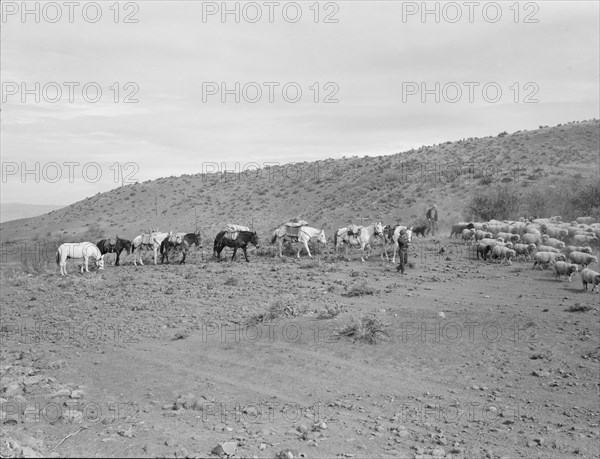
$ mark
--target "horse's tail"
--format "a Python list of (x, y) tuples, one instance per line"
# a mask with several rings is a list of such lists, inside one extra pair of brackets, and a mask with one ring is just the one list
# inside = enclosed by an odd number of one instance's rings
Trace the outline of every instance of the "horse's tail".
[(273, 244), (277, 241), (278, 235), (277, 237), (277, 232), (276, 230), (273, 234), (273, 235), (271, 239), (271, 244)]
[(60, 249), (57, 250), (56, 259), (56, 264), (59, 265), (60, 265)]
[(339, 231), (335, 231), (334, 234), (333, 242), (334, 250), (337, 249), (338, 232)]

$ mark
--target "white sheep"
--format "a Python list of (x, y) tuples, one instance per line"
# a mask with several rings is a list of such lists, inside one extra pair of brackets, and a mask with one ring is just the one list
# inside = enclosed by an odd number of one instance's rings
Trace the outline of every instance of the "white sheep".
[(527, 244), (534, 244), (537, 246), (541, 244), (542, 243), (541, 236), (542, 235), (538, 235), (530, 233), (526, 233), (521, 236), (521, 242)]
[(568, 255), (570, 253), (575, 251), (580, 252), (591, 254), (592, 254), (592, 248), (589, 246), (576, 246), (570, 245), (565, 247), (562, 251), (564, 253)]
[(504, 246), (497, 245), (492, 248), (492, 259), (499, 259), (499, 263), (504, 259), (508, 264), (512, 265), (511, 258), (517, 255), (514, 250)]
[[(591, 293), (596, 289), (596, 286), (600, 284), (600, 273), (588, 268), (582, 270), (581, 274), (583, 289), (587, 291), (587, 285), (592, 283), (592, 288)], [(597, 292), (600, 293), (600, 287)]]
[(514, 234), (509, 232), (500, 232), (496, 234), (496, 238), (500, 237), (504, 239), (506, 241), (510, 241), (514, 243), (518, 242), (520, 241), (520, 237), (518, 234)]
[(561, 261), (566, 261), (566, 258), (564, 254), (551, 252), (538, 252), (534, 256), (534, 264), (532, 268), (533, 269), (539, 264), (541, 269), (545, 269), (548, 264), (552, 262)]
[(502, 232), (508, 232), (509, 228), (509, 225), (501, 223), (488, 223), (488, 226), (487, 231), (492, 233), (493, 235), (497, 235), (497, 233)]
[(515, 250), (517, 257), (521, 255), (525, 255), (525, 259), (529, 259), (532, 254), (536, 251), (536, 247), (535, 244), (525, 244), (517, 243), (513, 245), (513, 250)]
[(589, 233), (587, 234), (577, 234), (573, 236), (572, 240), (574, 243), (581, 244), (589, 244), (594, 242), (598, 242), (598, 238), (594, 235)]
[(452, 236), (454, 235), (458, 237), (461, 234), (464, 229), (471, 229), (475, 228), (473, 223), (463, 222), (458, 222), (457, 224), (453, 225), (451, 230), (450, 237), (454, 237)]
[(537, 250), (543, 252), (549, 252), (560, 253), (562, 252), (558, 249), (557, 248), (545, 245), (542, 245), (538, 246)]
[(494, 235), (490, 232), (488, 232), (481, 230), (476, 230), (475, 233), (475, 240), (478, 241), (484, 238), (492, 238), (493, 236)]
[(573, 273), (578, 271), (578, 265), (565, 262), (561, 261), (553, 262), (556, 274), (556, 279), (559, 280), (561, 275), (565, 275), (568, 279), (569, 282), (571, 282), (571, 278)]
[(547, 226), (545, 232), (549, 237), (554, 238), (560, 240), (566, 239), (568, 236), (568, 230), (554, 226)]
[(591, 263), (598, 263), (597, 257), (583, 252), (574, 251), (570, 253), (569, 252), (568, 257), (571, 262), (580, 265), (585, 268)]
[(590, 225), (596, 222), (595, 218), (587, 216), (588, 217), (580, 217), (576, 219), (577, 223), (582, 224), (586, 224)]
[(535, 234), (541, 236), (540, 226), (539, 225), (535, 225), (529, 224), (531, 225), (527, 225), (525, 229), (525, 233), (531, 234)]
[(542, 237), (542, 241), (543, 245), (549, 246), (552, 247), (559, 249), (563, 249), (565, 247), (565, 243), (557, 239), (548, 237), (547, 235), (543, 235)]
[(525, 232), (526, 226), (524, 223), (520, 222), (516, 222), (509, 227), (509, 232), (513, 234), (516, 234), (521, 235)]
[(466, 244), (474, 239), (475, 231), (476, 230), (470, 229), (463, 229), (461, 233), (462, 239), (465, 243)]

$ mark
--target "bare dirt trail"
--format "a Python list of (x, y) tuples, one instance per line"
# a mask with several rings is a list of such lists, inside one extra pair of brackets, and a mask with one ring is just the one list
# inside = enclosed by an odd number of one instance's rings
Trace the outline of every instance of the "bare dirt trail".
[[(309, 457), (598, 457), (600, 325), (598, 295), (582, 292), (578, 275), (572, 283), (556, 281), (550, 271), (531, 270), (531, 262), (516, 262), (511, 266), (472, 260), (467, 253), (449, 259), (419, 254), (405, 277), (374, 256), (365, 264), (350, 250), (352, 261), (280, 260), (251, 254), (251, 263), (202, 261), (192, 257), (189, 265), (107, 267), (104, 271), (62, 278), (55, 272), (33, 276), (19, 275), (2, 266), (2, 455), (39, 454), (64, 456), (207, 457), (218, 443), (236, 441), (238, 457), (273, 457), (286, 450)], [(389, 338), (372, 345), (334, 334), (362, 315), (371, 315), (388, 324)], [(261, 323), (250, 322), (276, 304), (284, 314)], [(566, 312), (567, 307), (576, 305), (585, 312)], [(327, 309), (336, 311), (332, 318), (321, 317)]]

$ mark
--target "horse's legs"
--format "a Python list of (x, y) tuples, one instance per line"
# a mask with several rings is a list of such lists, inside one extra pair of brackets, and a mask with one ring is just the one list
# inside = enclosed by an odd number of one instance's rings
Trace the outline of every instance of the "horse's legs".
[[(312, 256), (309, 249), (307, 241), (303, 241), (304, 247), (305, 247), (309, 257), (312, 258)], [(297, 257), (300, 258), (300, 254), (302, 246), (300, 244)]]
[(236, 247), (238, 246), (234, 247), (234, 249), (231, 261), (232, 261), (236, 258), (235, 257), (238, 247)]
[[(89, 272), (88, 265), (88, 260), (89, 260), (88, 258), (84, 258), (84, 260), (85, 272)], [(83, 268), (82, 271), (83, 273)]]
[(182, 247), (182, 251), (183, 255), (181, 260), (180, 263), (180, 264), (184, 264), (185, 263), (185, 259), (186, 257), (187, 251), (185, 247)]
[(245, 244), (242, 248), (243, 250), (246, 262), (249, 262), (249, 260), (247, 256), (247, 247)]

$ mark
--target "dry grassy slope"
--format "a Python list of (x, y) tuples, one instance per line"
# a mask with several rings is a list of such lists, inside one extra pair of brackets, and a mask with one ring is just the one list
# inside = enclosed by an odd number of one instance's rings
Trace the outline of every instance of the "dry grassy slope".
[[(529, 131), (521, 131), (500, 137), (473, 138), (426, 147), (393, 155), (377, 157), (356, 157), (283, 166), (272, 169), (270, 178), (265, 170), (261, 178), (190, 175), (164, 178), (116, 189), (86, 199), (40, 217), (28, 218), (2, 224), (1, 241), (10, 241), (55, 238), (74, 241), (118, 234), (131, 239), (145, 228), (158, 227), (162, 230), (194, 231), (196, 211), (200, 228), (210, 239), (227, 222), (252, 225), (264, 235), (278, 224), (295, 216), (301, 216), (315, 226), (323, 225), (330, 231), (351, 222), (360, 223), (360, 217), (392, 223), (398, 220), (409, 223), (422, 216), (430, 203), (435, 201), (441, 211), (442, 227), (464, 217), (464, 205), (471, 196), (485, 186), (480, 183), (482, 173), (494, 172), (494, 181), (515, 177), (514, 167), (526, 167), (518, 173), (518, 180), (524, 188), (533, 182), (547, 184), (580, 174), (584, 177), (598, 176), (599, 120), (592, 120)], [(434, 170), (448, 170), (447, 166), (462, 163), (461, 176), (457, 178), (434, 174)], [(97, 231), (90, 231), (90, 226), (98, 225)], [(155, 195), (158, 203), (158, 215), (155, 210)]]

